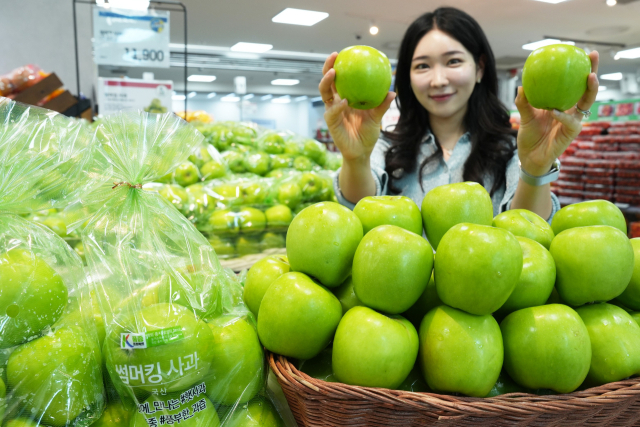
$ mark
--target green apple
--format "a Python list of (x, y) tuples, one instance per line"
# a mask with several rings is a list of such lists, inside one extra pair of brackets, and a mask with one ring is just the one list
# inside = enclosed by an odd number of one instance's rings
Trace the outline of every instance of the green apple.
[(287, 206), (292, 210), (302, 202), (302, 191), (298, 184), (290, 182), (286, 182), (281, 184), (277, 188), (277, 194), (276, 198), (279, 203)]
[(320, 165), (324, 164), (326, 160), (326, 154), (327, 150), (325, 145), (313, 139), (308, 139), (304, 142), (302, 150), (302, 154)]
[(424, 291), (415, 303), (406, 311), (402, 315), (414, 325), (418, 330), (425, 315), (432, 309), (443, 304), (438, 296), (433, 273)]
[(91, 427), (110, 427), (129, 426), (130, 421), (132, 414), (129, 410), (128, 411), (120, 401), (116, 403), (111, 403), (107, 405), (102, 415), (95, 423), (91, 424)]
[(184, 162), (175, 169), (174, 178), (176, 183), (184, 187), (194, 184), (200, 180), (200, 173), (196, 165), (190, 162)]
[(313, 162), (308, 157), (304, 156), (296, 156), (293, 162), (293, 166), (296, 170), (301, 171), (311, 171), (313, 167)]
[(419, 208), (413, 200), (405, 196), (369, 196), (361, 199), (356, 205), (353, 211), (358, 216), (362, 223), (365, 235), (374, 228), (380, 225), (394, 225), (415, 233), (421, 236), (423, 230), (421, 213)]
[(559, 304), (552, 304), (518, 310), (507, 316), (500, 325), (504, 342), (504, 365), (511, 378), (519, 385), (531, 389), (550, 389), (560, 393), (569, 393), (577, 389), (585, 379), (590, 368), (592, 352), (588, 330), (579, 315), (570, 307)]
[(346, 207), (333, 202), (321, 202), (304, 209), (294, 219), (289, 228), (286, 239), (287, 253), (292, 271), (302, 272), (316, 278), (324, 285), (330, 287), (337, 287), (348, 277), (356, 250), (363, 236), (362, 225), (356, 215)]
[(536, 49), (528, 57), (522, 70), (522, 84), (526, 98), (531, 106), (540, 109), (566, 111), (573, 107), (581, 98), (587, 89), (587, 80), (591, 70), (591, 60), (585, 51), (578, 47), (564, 44), (553, 44)]
[(38, 255), (29, 251), (20, 249), (13, 249), (0, 255), (0, 321), (2, 333), (0, 335), (0, 348), (9, 348), (25, 342), (38, 336), (43, 330), (52, 325), (61, 317), (67, 304), (68, 291), (61, 277)]
[(473, 182), (461, 182), (437, 187), (428, 192), (422, 201), (421, 212), (426, 236), (433, 247), (437, 250), (440, 241), (448, 230), (457, 224), (467, 223), (491, 226), (493, 219), (493, 211), (492, 202), (489, 194), (480, 184)]
[(339, 301), (328, 289), (317, 284), (304, 274), (296, 272), (290, 272), (281, 276), (272, 283), (267, 290), (260, 305), (258, 320), (258, 334), (263, 345), (270, 351), (286, 356), (302, 359), (309, 359), (315, 356), (328, 345), (333, 336), (342, 316), (342, 309)]
[(415, 303), (426, 288), (431, 276), (433, 265), (433, 250), (431, 246), (422, 236), (394, 225), (382, 225), (375, 228), (365, 235), (358, 246), (353, 260), (352, 273), (355, 292), (359, 300), (368, 307), (391, 314), (398, 314), (407, 310)]
[(407, 377), (396, 389), (398, 390), (402, 390), (411, 392), (422, 393), (428, 392), (431, 393), (433, 392), (429, 387), (426, 382), (419, 366), (419, 362), (414, 365), (414, 366)]
[(213, 197), (221, 204), (227, 207), (232, 206), (238, 206), (242, 204), (243, 195), (241, 186), (231, 183), (227, 184), (222, 184), (218, 185), (213, 188)]
[(502, 368), (503, 358), (503, 341), (499, 325), (491, 315), (477, 316), (443, 305), (430, 310), (422, 321), (419, 330), (420, 349), (419, 360), (425, 379), (429, 387), (437, 392), (456, 392), (475, 397), (483, 397), (488, 394), (496, 382)]
[(271, 154), (280, 154), (284, 153), (285, 146), (285, 142), (282, 136), (276, 133), (270, 133), (261, 137), (261, 147), (266, 153)]
[(279, 229), (288, 227), (293, 219), (293, 214), (290, 208), (287, 205), (279, 204), (269, 208), (265, 212), (267, 224), (267, 228), (272, 229)]
[(332, 348), (330, 347), (323, 350), (315, 357), (307, 360), (298, 360), (297, 368), (311, 377), (314, 378), (329, 382), (336, 382), (338, 381), (333, 371), (332, 364)]
[(319, 196), (323, 189), (323, 181), (322, 177), (312, 172), (307, 172), (302, 174), (299, 181), (299, 185), (302, 189), (303, 199), (306, 200), (312, 199)]
[(258, 233), (264, 230), (266, 226), (267, 221), (264, 213), (260, 210), (255, 208), (249, 207), (242, 207), (237, 214), (238, 224), (239, 224), (240, 232), (245, 234)]
[(484, 225), (463, 223), (453, 226), (443, 237), (435, 256), (434, 276), (439, 298), (447, 305), (478, 315), (490, 314), (499, 309), (507, 300), (517, 285), (523, 266), (523, 254), (520, 244), (513, 234), (505, 230)]
[(254, 182), (250, 183), (244, 183), (240, 186), (241, 188), (241, 193), (243, 200), (243, 204), (248, 205), (261, 205), (265, 204), (265, 200), (269, 193), (267, 186), (260, 182)]
[(640, 238), (630, 239), (630, 242), (634, 251), (634, 267), (631, 279), (625, 290), (616, 300), (633, 310), (640, 310)]
[(356, 109), (366, 110), (377, 107), (384, 101), (391, 86), (392, 72), (390, 63), (386, 55), (378, 50), (368, 46), (357, 45), (343, 49), (338, 55), (334, 63), (335, 75), (335, 86), (341, 99), (347, 99), (349, 106)]
[(549, 249), (551, 242), (555, 236), (554, 232), (550, 225), (541, 217), (535, 213), (525, 209), (513, 209), (504, 212), (496, 216), (493, 220), (493, 226), (507, 230), (516, 236), (522, 236), (533, 240), (541, 244), (547, 249)]
[(634, 321), (640, 325), (640, 312), (633, 312), (629, 313), (634, 320)]
[(201, 169), (204, 164), (212, 160), (212, 157), (207, 148), (208, 147), (200, 147), (195, 150), (193, 154), (189, 155), (188, 160), (194, 164), (200, 169)]
[(104, 405), (104, 389), (101, 368), (101, 355), (96, 343), (79, 327), (70, 326), (61, 328), (19, 347), (11, 354), (6, 369), (8, 384), (15, 400), (24, 404), (31, 415), (36, 416), (44, 423), (55, 426), (62, 426), (70, 424), (75, 420), (96, 417), (102, 412)]
[(617, 206), (610, 202), (605, 200), (592, 200), (565, 206), (556, 213), (552, 219), (551, 226), (556, 236), (563, 231), (571, 228), (598, 225), (608, 225), (618, 229), (626, 234), (627, 230), (626, 220), (623, 214)]
[(591, 387), (617, 381), (640, 374), (640, 327), (628, 313), (621, 308), (610, 304), (602, 303), (580, 307), (576, 310), (582, 319), (589, 333), (592, 351), (591, 364), (585, 383)]
[(290, 272), (290, 267), (287, 257), (282, 255), (272, 255), (264, 258), (258, 261), (251, 267), (247, 273), (245, 281), (243, 298), (250, 311), (258, 318), (260, 305), (267, 290), (275, 280), (284, 274)]
[(248, 146), (253, 146), (255, 142), (255, 138), (257, 133), (254, 129), (243, 124), (235, 124), (232, 129), (233, 135), (233, 139), (235, 143)]
[(634, 266), (634, 249), (626, 235), (616, 228), (609, 226), (598, 225), (572, 228), (557, 234), (550, 247), (550, 252), (555, 261), (557, 272), (556, 287), (562, 299), (572, 306), (579, 306), (586, 303), (612, 300), (622, 294), (629, 283), (633, 274)]
[[(143, 309), (130, 315), (121, 316), (112, 326), (110, 332), (106, 337), (103, 349), (106, 365), (112, 379), (118, 385), (127, 384), (133, 392), (140, 391), (151, 392), (155, 389), (163, 388), (170, 392), (183, 390), (202, 380), (209, 369), (212, 362), (213, 348), (213, 335), (208, 325), (196, 317), (192, 311), (180, 305), (175, 304), (159, 303)], [(146, 370), (141, 374), (136, 374), (136, 369), (153, 365), (153, 370)]]
[(283, 233), (271, 232), (267, 232), (262, 235), (261, 244), (262, 249), (264, 250), (276, 248), (281, 249), (286, 247), (285, 235)]
[(243, 165), (245, 169), (249, 172), (254, 173), (258, 175), (265, 175), (270, 169), (270, 158), (268, 154), (259, 152), (252, 152), (254, 153), (249, 153), (245, 156)]
[(244, 406), (235, 408), (230, 416), (224, 423), (224, 427), (284, 427), (285, 425), (282, 419), (276, 409), (271, 403), (268, 398), (258, 397)]
[(418, 335), (414, 326), (400, 315), (386, 316), (366, 307), (358, 306), (349, 310), (341, 320), (336, 332), (333, 345), (332, 366), (336, 377), (340, 382), (353, 385), (394, 389), (398, 387), (407, 377), (414, 366), (418, 354), (419, 344)]
[(174, 184), (166, 184), (158, 191), (160, 195), (175, 206), (179, 211), (184, 212), (189, 202), (189, 193), (182, 187), (178, 185)]
[(161, 183), (167, 183), (165, 184), (173, 183), (174, 181), (174, 172), (171, 172), (167, 174), (157, 179), (156, 178), (156, 182)]
[(284, 154), (294, 155), (296, 156), (302, 154), (302, 146), (298, 143), (294, 141), (286, 141), (285, 144)]
[(227, 239), (214, 235), (209, 235), (208, 240), (214, 249), (218, 257), (229, 257), (235, 255), (235, 247), (233, 243)]
[(46, 226), (59, 236), (63, 238), (67, 237), (68, 233), (66, 225), (63, 219), (57, 216), (50, 216), (41, 221), (42, 224)]
[(247, 255), (260, 253), (263, 250), (261, 241), (259, 236), (247, 235), (240, 235), (236, 240), (236, 249), (238, 256), (242, 256)]
[(201, 184), (193, 184), (185, 189), (189, 196), (189, 210), (199, 214), (203, 214), (211, 211), (216, 208), (217, 204), (216, 198)]
[(293, 156), (286, 154), (277, 154), (272, 156), (271, 161), (271, 165), (274, 170), (278, 169), (289, 168), (293, 168)]
[(211, 228), (212, 232), (219, 235), (233, 235), (239, 233), (240, 229), (239, 219), (236, 213), (227, 209), (217, 210), (212, 213), (208, 220), (208, 224)]
[[(173, 420), (171, 423), (165, 421), (165, 424), (172, 424), (179, 425), (183, 427), (220, 427), (220, 421), (214, 405), (205, 395), (199, 395), (181, 404), (181, 393), (173, 393), (165, 395), (151, 395), (144, 403), (150, 407), (152, 411), (157, 407), (166, 408), (147, 415), (137, 411), (132, 418), (129, 427), (148, 427), (151, 425), (161, 426), (161, 419), (165, 419), (169, 417)], [(169, 401), (175, 402), (176, 409), (168, 409)], [(175, 416), (179, 417), (180, 421), (175, 421)], [(184, 419), (185, 412), (189, 418)], [(153, 419), (155, 419), (155, 424), (153, 424)]]
[(556, 266), (553, 258), (547, 249), (542, 245), (536, 241), (523, 237), (517, 236), (516, 238), (520, 244), (523, 255), (523, 265), (521, 274), (518, 282), (515, 288), (505, 303), (499, 309), (495, 314), (497, 317), (502, 318), (512, 312), (523, 308), (544, 305), (549, 298), (553, 290), (556, 278)]
[(210, 180), (220, 178), (226, 176), (226, 167), (221, 163), (215, 160), (210, 160), (203, 165), (200, 170), (204, 180)]
[(345, 282), (338, 287), (332, 289), (334, 294), (339, 300), (342, 307), (343, 316), (347, 311), (356, 306), (365, 306), (358, 298), (355, 293), (353, 283), (352, 276), (349, 276), (345, 281)]
[(157, 298), (157, 302), (166, 303), (178, 304), (187, 308), (193, 312), (197, 317), (205, 317), (219, 310), (219, 293), (217, 288), (218, 284), (209, 273), (201, 270), (197, 272), (197, 268), (188, 268), (184, 270), (174, 270), (162, 276), (157, 282), (156, 290)]
[(222, 153), (222, 156), (233, 173), (242, 173), (246, 172), (244, 164), (244, 155), (240, 152), (229, 150), (231, 151), (226, 151)]
[(511, 393), (530, 393), (531, 391), (525, 388), (520, 386), (513, 381), (508, 375), (505, 371), (502, 371), (499, 376), (495, 384), (489, 393), (486, 397), (493, 397)]
[(41, 425), (40, 423), (28, 418), (16, 418), (18, 419), (14, 419), (7, 421), (4, 425), (3, 423), (3, 427), (40, 427)]

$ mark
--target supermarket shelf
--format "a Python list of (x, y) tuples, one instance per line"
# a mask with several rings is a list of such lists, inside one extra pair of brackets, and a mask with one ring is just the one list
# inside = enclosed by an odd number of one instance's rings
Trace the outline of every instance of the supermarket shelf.
[[(615, 204), (624, 214), (633, 215), (640, 215), (640, 206), (632, 206), (628, 204), (616, 203)], [(561, 206), (565, 206), (571, 204), (578, 203), (584, 201), (584, 199), (559, 196), (558, 197)]]

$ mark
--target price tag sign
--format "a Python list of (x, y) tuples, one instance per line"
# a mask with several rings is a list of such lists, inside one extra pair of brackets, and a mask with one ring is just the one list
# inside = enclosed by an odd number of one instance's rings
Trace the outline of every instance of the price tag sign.
[(152, 113), (164, 113), (171, 111), (172, 103), (172, 93), (173, 81), (167, 81), (132, 79), (104, 78), (98, 78), (98, 110), (101, 115), (106, 115), (118, 112), (124, 110), (135, 110), (140, 109)]
[(94, 63), (102, 65), (110, 65), (165, 68), (170, 67), (169, 37), (169, 11), (162, 11), (148, 10), (144, 11), (115, 9), (107, 9), (99, 7), (94, 7), (93, 16), (94, 38), (93, 42), (94, 52)]

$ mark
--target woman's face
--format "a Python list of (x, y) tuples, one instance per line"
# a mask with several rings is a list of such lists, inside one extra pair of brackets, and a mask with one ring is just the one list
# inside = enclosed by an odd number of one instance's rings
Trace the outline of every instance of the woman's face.
[(482, 76), (482, 70), (476, 64), (472, 55), (460, 42), (438, 29), (434, 29), (429, 32), (420, 40), (413, 54), (410, 76), (412, 89), (420, 104), (429, 112), (430, 116), (446, 119), (457, 115), (466, 113), (467, 104), (477, 82)]

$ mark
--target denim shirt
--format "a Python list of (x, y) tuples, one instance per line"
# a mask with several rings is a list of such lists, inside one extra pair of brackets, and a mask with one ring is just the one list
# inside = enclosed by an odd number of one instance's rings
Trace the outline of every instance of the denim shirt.
[[(447, 184), (463, 182), (464, 165), (471, 151), (471, 143), (467, 132), (458, 141), (450, 158), (446, 161), (441, 157), (430, 162), (423, 168), (422, 187), (419, 182), (418, 167), (412, 172), (406, 173), (399, 179), (394, 180), (394, 186), (400, 190), (401, 195), (409, 197), (420, 207), (424, 196), (435, 187)], [(493, 212), (494, 216), (509, 209), (519, 181), (519, 160), (516, 151), (507, 165), (506, 172), (506, 182), (492, 195)], [(389, 142), (381, 137), (377, 142), (371, 155), (370, 162), (376, 188), (376, 196), (389, 194), (389, 177), (385, 170), (385, 156), (390, 146)], [(430, 156), (438, 150), (433, 134), (429, 133), (422, 142), (417, 162), (419, 166), (424, 159)], [(334, 179), (334, 187), (336, 196), (340, 204), (352, 209), (356, 206), (345, 199), (339, 187), (339, 170)], [(551, 216), (546, 220), (550, 222), (554, 215), (560, 208), (560, 204), (555, 194), (551, 193), (552, 205)], [(489, 193), (493, 185), (493, 177), (488, 173), (484, 178), (484, 186)]]

